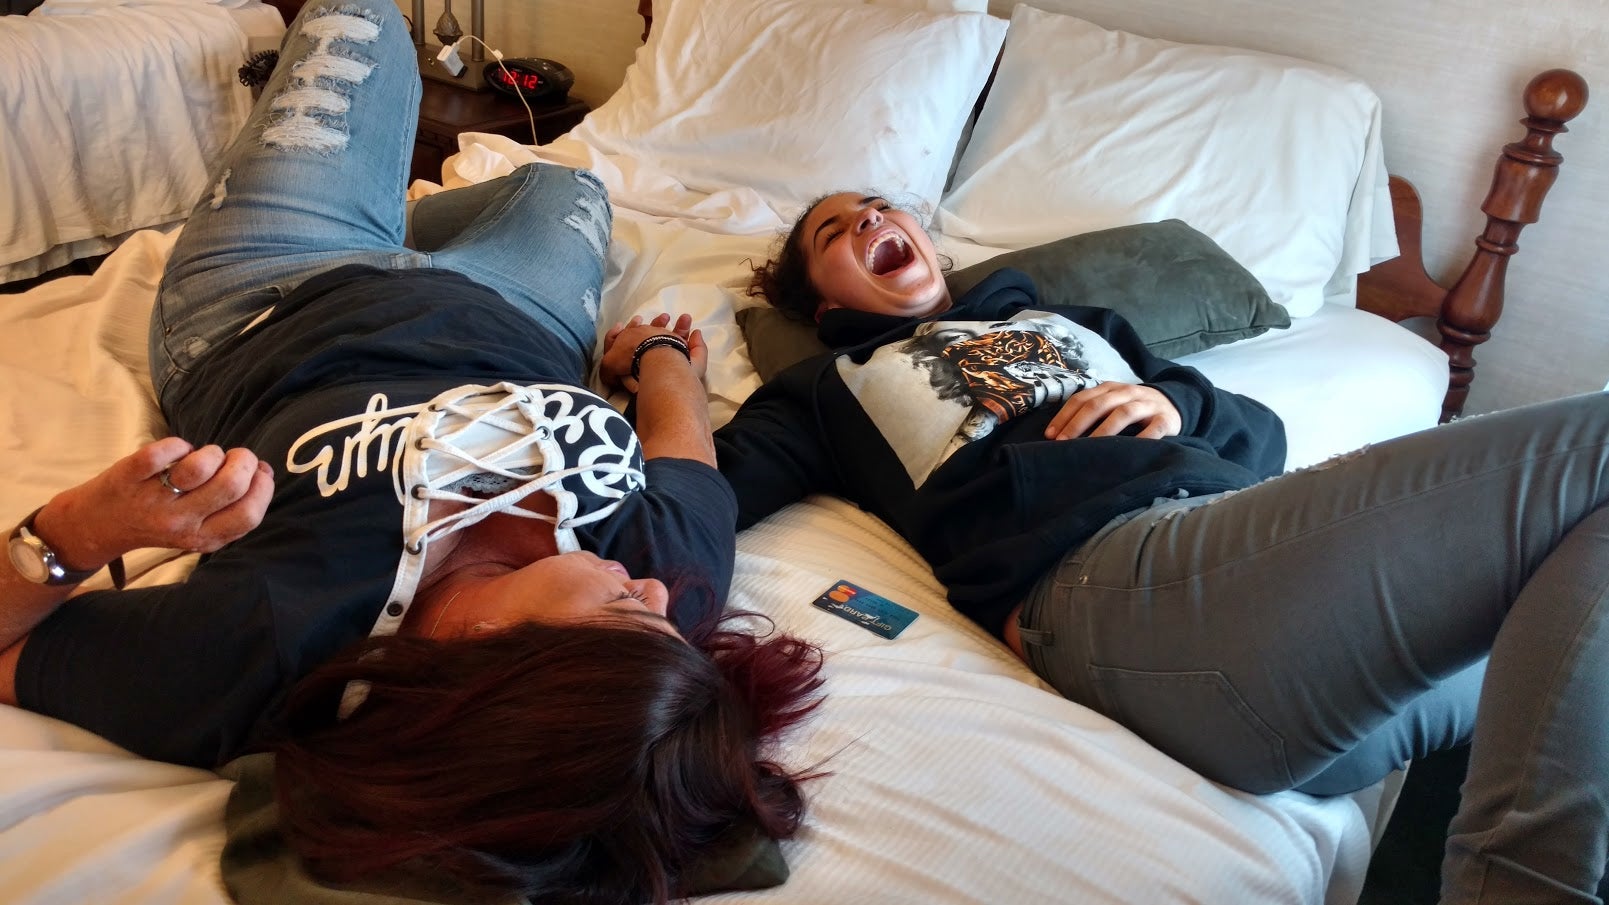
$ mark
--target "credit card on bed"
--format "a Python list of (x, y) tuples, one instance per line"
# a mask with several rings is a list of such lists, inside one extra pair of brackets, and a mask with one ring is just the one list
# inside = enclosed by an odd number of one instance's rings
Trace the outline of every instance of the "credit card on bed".
[(907, 626), (917, 618), (918, 614), (886, 598), (845, 580), (839, 580), (815, 600), (813, 605), (854, 623), (882, 637), (890, 639), (896, 638)]

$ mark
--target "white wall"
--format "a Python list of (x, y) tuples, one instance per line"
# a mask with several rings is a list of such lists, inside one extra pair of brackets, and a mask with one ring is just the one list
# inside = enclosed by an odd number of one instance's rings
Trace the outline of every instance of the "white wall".
[[(1357, 74), (1373, 85), (1385, 103), (1385, 146), (1390, 169), (1417, 184), (1427, 208), (1426, 259), (1432, 276), (1448, 281), (1460, 270), (1485, 220), (1478, 210), (1500, 147), (1522, 136), (1520, 94), (1532, 75), (1547, 68), (1566, 67), (1581, 73), (1598, 96), (1554, 146), (1566, 159), (1538, 223), (1526, 229), (1511, 265), (1507, 308), (1491, 342), (1476, 349), (1477, 375), (1466, 411), (1474, 413), (1596, 389), (1609, 374), (1609, 290), (1602, 262), (1609, 261), (1609, 61), (1609, 4), (1602, 0), (1567, 0), (1528, 4), (1483, 0), (1283, 0), (1035, 0), (1035, 6), (1169, 39), (1244, 46), (1327, 62)], [(641, 27), (633, 0), (487, 0), (488, 39), (507, 53), (556, 57), (577, 72), (577, 95), (597, 105), (617, 87), (637, 45)], [(990, 0), (992, 13), (1008, 17), (1015, 0)], [(455, 0), (455, 12), (467, 28), (468, 0)], [(440, 12), (440, 0), (427, 3), (427, 27)]]
[[(571, 94), (597, 107), (618, 88), (640, 42), (643, 21), (636, 13), (636, 0), (484, 0), (487, 42), (509, 57), (545, 57), (558, 60), (573, 71), (577, 80)], [(426, 0), (424, 23), (428, 41), (436, 42), (429, 34), (443, 8), (443, 0)], [(470, 28), (470, 0), (453, 0), (453, 13), (466, 33)], [(398, 0), (404, 15), (411, 15), (412, 0)]]

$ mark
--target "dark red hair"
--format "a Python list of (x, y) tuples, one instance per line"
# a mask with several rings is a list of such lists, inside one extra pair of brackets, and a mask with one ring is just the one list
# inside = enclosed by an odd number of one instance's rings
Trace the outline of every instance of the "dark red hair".
[[(815, 708), (821, 660), (819, 649), (794, 637), (715, 630), (696, 646), (638, 625), (526, 623), (489, 636), (449, 641), (396, 637), (370, 639), (299, 682), (287, 711), (292, 736), (276, 745), (277, 785), (285, 836), (316, 878), (341, 882), (395, 869), (451, 878), (469, 890), (523, 895), (542, 903), (663, 903), (682, 893), (679, 880), (713, 841), (735, 828), (751, 827), (774, 839), (793, 835), (804, 813), (799, 776), (768, 759), (767, 742)], [(329, 700), (353, 680), (369, 683), (368, 697), (347, 720), (333, 719)]]

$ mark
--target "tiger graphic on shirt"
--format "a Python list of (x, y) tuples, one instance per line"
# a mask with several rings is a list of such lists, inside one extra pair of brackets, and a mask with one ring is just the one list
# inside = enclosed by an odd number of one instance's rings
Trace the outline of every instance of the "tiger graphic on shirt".
[(1003, 423), (1042, 406), (1059, 405), (1079, 390), (1110, 380), (1139, 382), (1129, 367), (1102, 337), (1060, 316), (1026, 310), (1006, 321), (984, 322), (939, 321), (922, 324), (911, 338), (878, 348), (862, 365), (842, 356), (836, 362), (841, 376), (900, 458), (917, 486), (960, 446), (986, 437)]

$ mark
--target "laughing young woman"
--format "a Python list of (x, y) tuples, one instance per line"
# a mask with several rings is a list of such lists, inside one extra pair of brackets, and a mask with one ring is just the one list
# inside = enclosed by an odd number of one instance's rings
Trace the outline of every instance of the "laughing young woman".
[(720, 468), (737, 494), (741, 529), (809, 493), (838, 493), (882, 518), (929, 560), (955, 607), (996, 635), (1063, 695), (1112, 717), (1206, 777), (1256, 794), (1292, 789), (1330, 795), (1368, 786), (1422, 753), (1474, 740), (1469, 779), (1446, 847), (1443, 902), (1596, 901), (1609, 847), (1609, 446), (1609, 394), (1583, 396), (1439, 427), (1283, 477), (1285, 442), (1280, 419), (1256, 401), (1215, 388), (1197, 371), (1153, 356), (1123, 319), (1107, 309), (1043, 306), (1025, 275), (1002, 269), (957, 300), (950, 298), (933, 244), (913, 217), (875, 196), (841, 192), (815, 203), (756, 275), (752, 289), (778, 307), (816, 321), (830, 353), (792, 366), (755, 393), (716, 437)]

